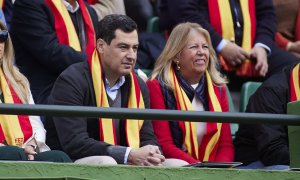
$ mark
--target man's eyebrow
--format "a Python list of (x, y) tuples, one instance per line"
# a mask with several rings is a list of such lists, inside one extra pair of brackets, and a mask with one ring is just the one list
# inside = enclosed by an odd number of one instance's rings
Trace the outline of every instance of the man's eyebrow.
[[(125, 42), (121, 42), (116, 45), (118, 46), (130, 46), (130, 44), (124, 43)], [(132, 45), (134, 48), (135, 46), (139, 46), (139, 43), (135, 44)]]
[(122, 42), (121, 42), (116, 45), (118, 46), (129, 46), (129, 44)]

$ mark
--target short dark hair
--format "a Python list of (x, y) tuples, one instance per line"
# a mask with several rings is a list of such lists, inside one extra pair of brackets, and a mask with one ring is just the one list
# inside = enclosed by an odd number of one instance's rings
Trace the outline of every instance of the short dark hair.
[(111, 14), (113, 15), (108, 15), (106, 16), (99, 22), (98, 27), (98, 35), (97, 39), (101, 38), (102, 39), (107, 43), (110, 44), (113, 38), (114, 39), (115, 37), (115, 31), (118, 29), (122, 30), (124, 32), (129, 33), (135, 31), (133, 30), (137, 30), (137, 25), (134, 20), (133, 20), (129, 17), (125, 15), (115, 14)]

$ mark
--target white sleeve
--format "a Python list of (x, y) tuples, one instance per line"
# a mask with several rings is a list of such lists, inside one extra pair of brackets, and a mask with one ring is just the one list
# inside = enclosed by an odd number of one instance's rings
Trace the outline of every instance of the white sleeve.
[[(46, 138), (46, 130), (45, 130), (42, 122), (39, 116), (29, 116), (29, 119), (33, 130), (33, 134), (38, 146), (40, 150), (40, 152), (46, 151), (51, 149), (45, 144)], [(30, 92), (30, 97), (29, 104), (34, 104), (34, 101)]]

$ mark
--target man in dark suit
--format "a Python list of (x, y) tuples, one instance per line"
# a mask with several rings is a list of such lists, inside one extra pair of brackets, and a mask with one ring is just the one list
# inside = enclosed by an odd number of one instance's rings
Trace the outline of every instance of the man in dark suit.
[(96, 34), (93, 28), (97, 26), (97, 16), (93, 9), (88, 6), (81, 0), (19, 0), (14, 3), (12, 23), (11, 24), (11, 33), (16, 55), (16, 63), (22, 72), (28, 79), (31, 86), (31, 91), (36, 104), (46, 104), (53, 85), (59, 74), (70, 65), (79, 62), (87, 60), (87, 56), (91, 53), (95, 46), (96, 40)]
[(249, 77), (268, 76), (280, 70), (286, 65), (299, 61), (299, 59), (290, 54), (283, 51), (274, 45), (274, 35), (276, 31), (276, 20), (274, 9), (271, 0), (249, 0), (245, 1), (233, 0), (220, 1), (216, 0), (161, 0), (160, 13), (160, 28), (164, 30), (170, 30), (178, 23), (188, 21), (198, 23), (210, 32), (213, 45), (220, 58), (223, 69), (230, 71), (235, 71), (238, 76)]
[[(134, 75), (133, 70), (136, 60), (138, 45), (137, 25), (133, 20), (124, 15), (108, 15), (101, 20), (99, 24), (99, 35), (97, 42), (97, 47), (91, 57), (86, 61), (72, 65), (63, 72), (58, 78), (49, 97), (50, 104), (108, 107), (149, 108), (149, 94), (146, 84), (139, 78)], [(54, 117), (46, 121), (47, 135), (47, 142), (52, 149), (62, 149), (77, 163), (112, 164), (159, 165), (164, 161), (164, 157), (160, 152), (156, 138), (153, 131), (151, 122), (140, 120), (133, 121), (124, 119), (118, 119), (76, 118)]]
[[(288, 127), (285, 125), (261, 123), (259, 124), (240, 124), (239, 129), (236, 134), (236, 137), (234, 141), (235, 149), (235, 160), (243, 163), (242, 169), (272, 169), (274, 170), (289, 169), (290, 159), (289, 150)], [(262, 84), (250, 98), (247, 107), (246, 112), (255, 113), (271, 113), (275, 116), (278, 114), (287, 114), (287, 103), (300, 100), (299, 91), (300, 93), (300, 63), (291, 65), (284, 68), (279, 72), (273, 75)]]

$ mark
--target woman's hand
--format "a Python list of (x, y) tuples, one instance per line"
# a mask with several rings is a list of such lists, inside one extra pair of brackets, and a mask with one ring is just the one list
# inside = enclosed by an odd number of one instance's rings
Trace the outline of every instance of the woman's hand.
[(36, 145), (33, 145), (29, 144), (25, 146), (24, 151), (27, 155), (28, 156), (28, 160), (34, 160), (34, 155), (37, 154), (36, 149)]

